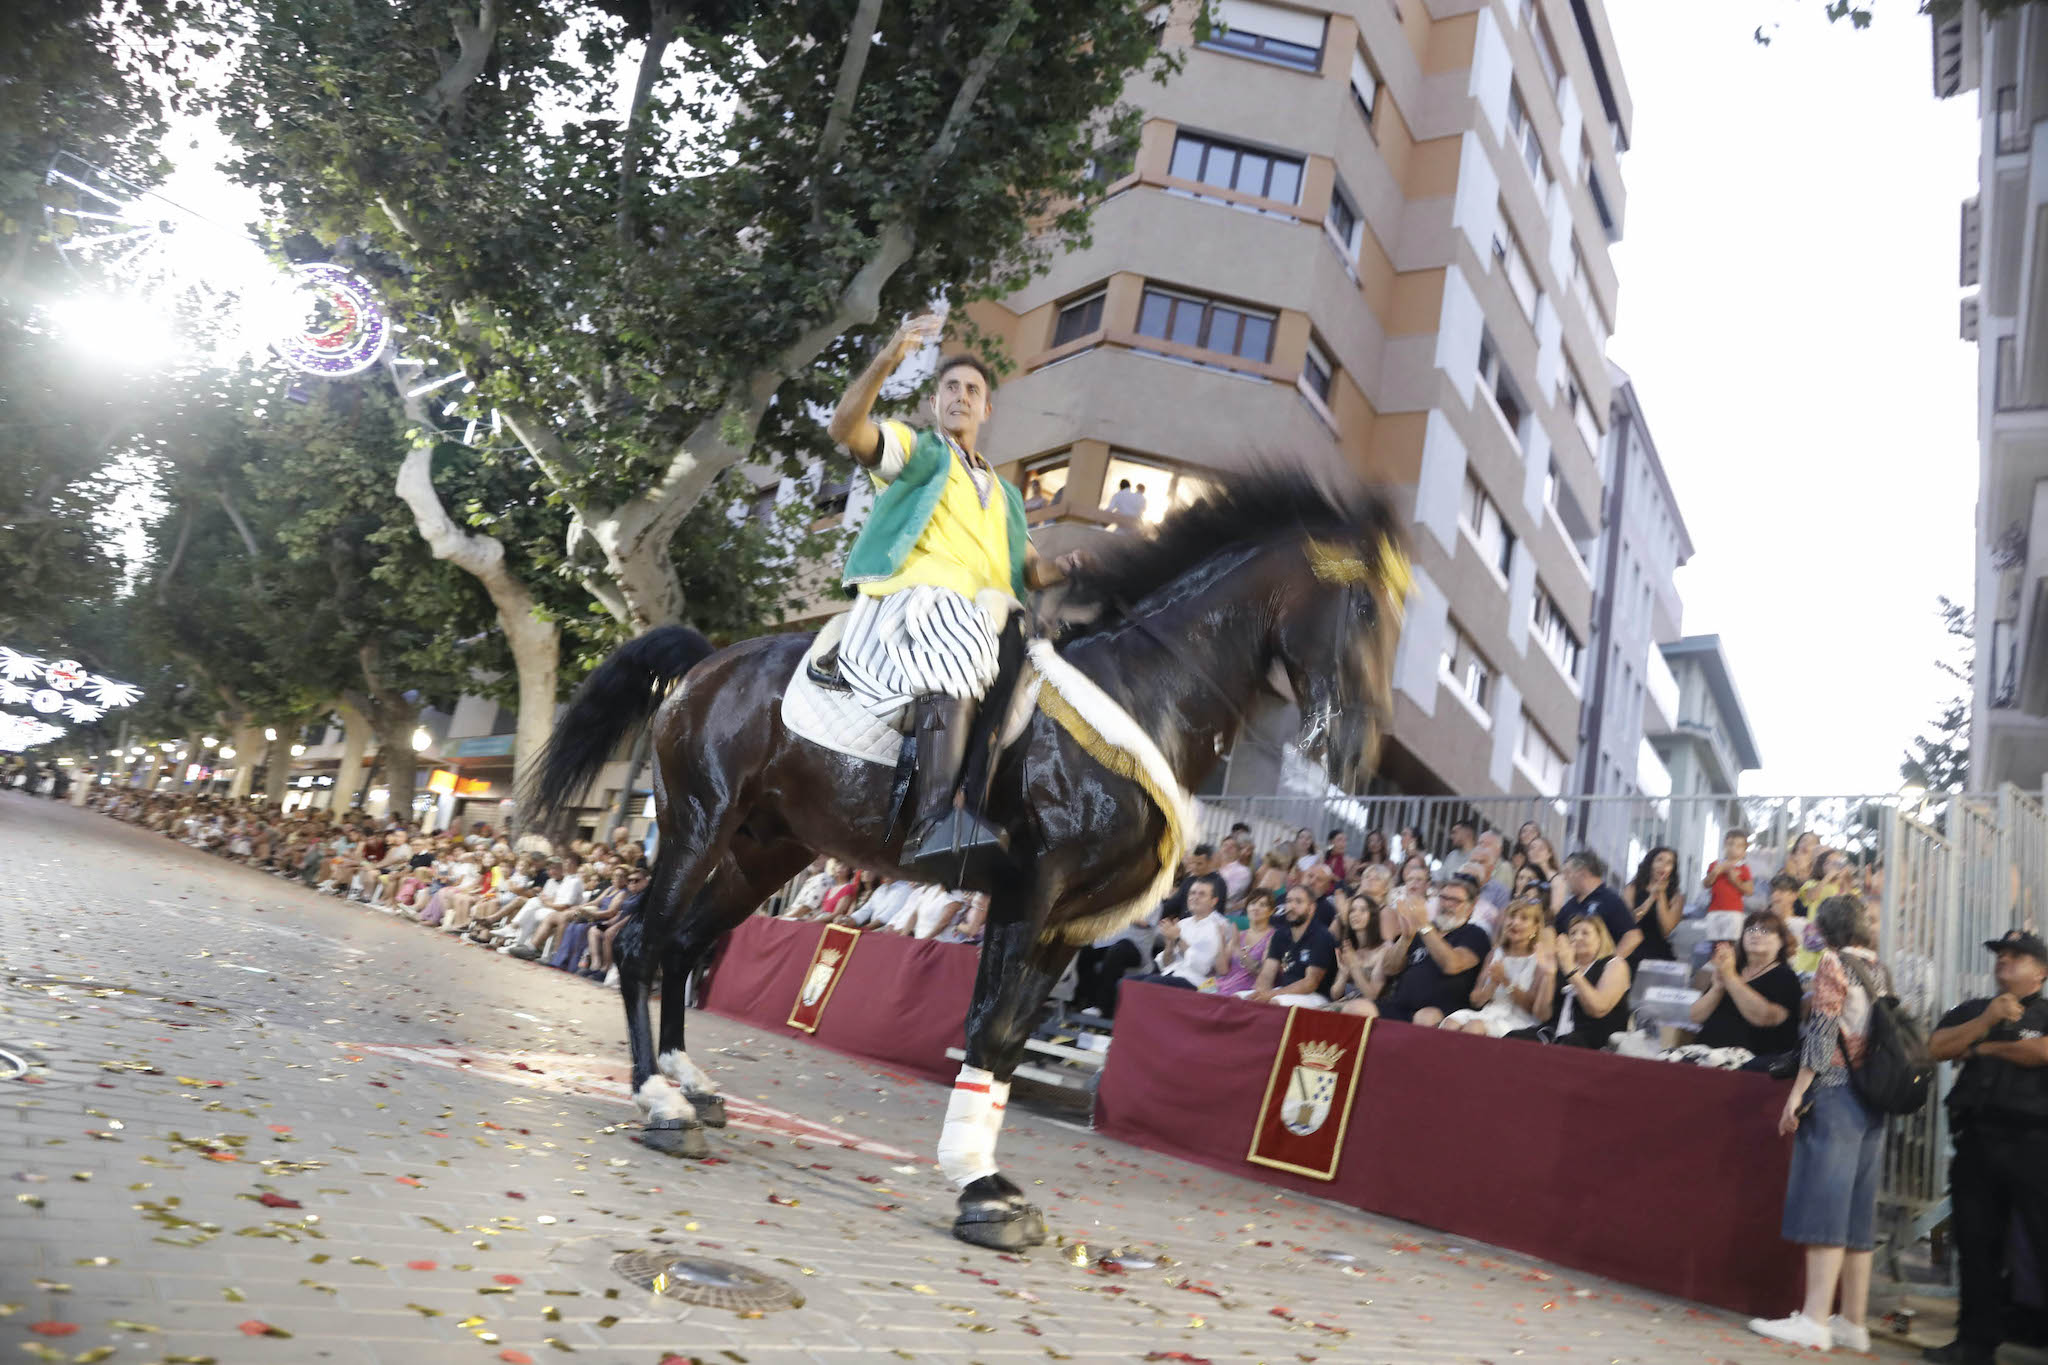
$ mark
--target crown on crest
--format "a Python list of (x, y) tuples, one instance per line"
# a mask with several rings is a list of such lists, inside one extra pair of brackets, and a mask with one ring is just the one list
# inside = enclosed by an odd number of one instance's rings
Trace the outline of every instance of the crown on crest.
[(1329, 1071), (1333, 1071), (1346, 1050), (1338, 1044), (1327, 1042), (1311, 1042), (1299, 1045), (1302, 1066)]
[(829, 967), (836, 967), (843, 955), (841, 950), (834, 948), (827, 948), (818, 955), (820, 964)]

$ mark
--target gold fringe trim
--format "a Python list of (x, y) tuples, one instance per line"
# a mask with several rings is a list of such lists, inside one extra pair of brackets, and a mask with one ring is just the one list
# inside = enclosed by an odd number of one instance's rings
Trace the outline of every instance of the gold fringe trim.
[[(1037, 705), (1098, 763), (1120, 777), (1136, 782), (1160, 809), (1167, 823), (1156, 847), (1160, 865), (1170, 884), (1172, 870), (1179, 866), (1185, 844), (1185, 832), (1181, 827), (1179, 802), (1161, 790), (1147, 769), (1129, 752), (1108, 743), (1042, 671)], [(1061, 926), (1059, 933), (1070, 944), (1085, 945), (1128, 926), (1148, 912), (1159, 888), (1160, 878), (1156, 875), (1153, 883), (1139, 899)]]

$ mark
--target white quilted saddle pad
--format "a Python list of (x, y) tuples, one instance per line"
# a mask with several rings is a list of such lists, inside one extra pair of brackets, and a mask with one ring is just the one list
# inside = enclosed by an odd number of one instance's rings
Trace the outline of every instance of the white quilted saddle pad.
[[(784, 725), (796, 736), (826, 748), (893, 769), (899, 760), (909, 708), (905, 707), (886, 717), (878, 717), (866, 709), (852, 692), (821, 687), (809, 678), (810, 665), (838, 645), (847, 617), (841, 613), (825, 625), (795, 669), (782, 697), (781, 712)], [(1019, 737), (1035, 709), (1040, 679), (1035, 669), (1025, 669), (1001, 740), (1005, 749)]]

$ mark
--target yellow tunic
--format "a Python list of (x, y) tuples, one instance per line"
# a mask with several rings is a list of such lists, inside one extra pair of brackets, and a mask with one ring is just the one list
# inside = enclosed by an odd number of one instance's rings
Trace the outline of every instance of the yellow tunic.
[[(971, 600), (986, 587), (1011, 595), (1012, 585), (1006, 501), (993, 470), (983, 464), (989, 492), (985, 501), (965, 463), (967, 456), (949, 437), (947, 443), (954, 453), (942, 494), (927, 524), (896, 574), (884, 580), (859, 585), (861, 594), (878, 598), (918, 584), (948, 588)], [(883, 438), (882, 456), (873, 473), (882, 486), (902, 472), (916, 441), (916, 431), (900, 421), (880, 421)]]

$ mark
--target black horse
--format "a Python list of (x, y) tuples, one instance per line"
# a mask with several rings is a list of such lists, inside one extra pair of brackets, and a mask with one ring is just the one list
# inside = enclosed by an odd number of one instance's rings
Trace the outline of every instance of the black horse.
[[(621, 648), (588, 679), (560, 720), (535, 782), (533, 815), (544, 819), (581, 791), (626, 735), (653, 712), (659, 853), (644, 907), (620, 938), (618, 961), (645, 1145), (678, 1155), (707, 1155), (702, 1126), (725, 1121), (713, 1083), (685, 1054), (684, 982), (723, 936), (819, 853), (893, 873), (905, 832), (892, 824), (892, 770), (828, 750), (786, 731), (778, 702), (813, 637), (776, 634), (714, 652), (698, 634), (675, 626), (651, 632)], [(1334, 491), (1302, 472), (1268, 469), (1236, 478), (1165, 520), (1154, 539), (1120, 539), (1075, 578), (1062, 609), (1094, 617), (1064, 633), (1059, 653), (1117, 702), (1155, 743), (1184, 791), (1201, 783), (1262, 695), (1283, 695), (1301, 707), (1303, 752), (1347, 782), (1367, 759), (1390, 703), (1390, 666), (1408, 574), (1402, 539), (1384, 499), (1356, 485)], [(966, 1032), (966, 1064), (940, 1148), (942, 1168), (963, 1186), (955, 1235), (977, 1244), (1011, 1250), (1046, 1240), (1043, 1218), (994, 1166), (994, 1138), (1007, 1088), (1039, 1009), (1078, 947), (1148, 911), (1166, 816), (1138, 782), (1100, 761), (1041, 708), (997, 759), (985, 815), (1008, 831), (1012, 869), (977, 887), (991, 896)], [(650, 1028), (649, 996), (658, 970), (665, 987), (659, 1041)]]

